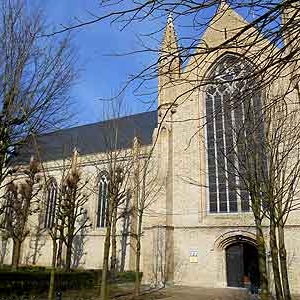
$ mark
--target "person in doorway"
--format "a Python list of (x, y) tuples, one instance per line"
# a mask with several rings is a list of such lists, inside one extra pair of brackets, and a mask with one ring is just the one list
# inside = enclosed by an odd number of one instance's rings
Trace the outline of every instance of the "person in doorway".
[(250, 289), (251, 293), (254, 294), (258, 294), (259, 285), (258, 274), (258, 267), (256, 263), (252, 261), (250, 265), (249, 266), (249, 277), (251, 282)]

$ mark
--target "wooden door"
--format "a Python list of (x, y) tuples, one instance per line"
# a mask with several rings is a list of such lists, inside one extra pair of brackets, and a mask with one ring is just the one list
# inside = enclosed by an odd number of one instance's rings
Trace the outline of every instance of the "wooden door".
[(234, 244), (236, 245), (229, 246), (226, 250), (226, 258), (227, 278), (227, 282), (228, 286), (235, 287), (243, 287), (243, 283), (242, 281), (244, 273), (243, 251), (243, 244)]

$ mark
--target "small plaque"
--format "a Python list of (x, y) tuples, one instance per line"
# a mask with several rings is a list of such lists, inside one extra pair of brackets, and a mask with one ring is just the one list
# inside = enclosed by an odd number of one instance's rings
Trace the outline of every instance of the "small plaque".
[(190, 263), (197, 263), (198, 261), (198, 249), (192, 248), (190, 250)]

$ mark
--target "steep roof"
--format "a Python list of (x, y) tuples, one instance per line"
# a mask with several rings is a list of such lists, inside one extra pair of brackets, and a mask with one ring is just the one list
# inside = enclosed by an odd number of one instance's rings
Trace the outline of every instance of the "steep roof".
[[(142, 145), (151, 145), (153, 131), (157, 126), (157, 111), (151, 111), (123, 117), (81, 126), (60, 130), (36, 137), (36, 141), (30, 141), (30, 146), (28, 145), (22, 149), (17, 157), (18, 163), (28, 163), (29, 159), (31, 155), (40, 156), (43, 161), (58, 160), (70, 156), (75, 146), (81, 155), (107, 152), (111, 149), (125, 149), (131, 147), (133, 142), (134, 137), (138, 137)], [(111, 145), (117, 142), (116, 147)]]

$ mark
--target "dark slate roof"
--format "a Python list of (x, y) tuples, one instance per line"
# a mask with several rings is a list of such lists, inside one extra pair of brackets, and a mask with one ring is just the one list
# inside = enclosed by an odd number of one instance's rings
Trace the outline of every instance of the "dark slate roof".
[[(70, 156), (75, 146), (81, 155), (105, 152), (116, 148), (112, 145), (117, 139), (117, 149), (125, 149), (131, 147), (133, 142), (134, 137), (138, 137), (143, 146), (152, 144), (152, 136), (154, 128), (157, 127), (157, 111), (151, 111), (142, 113), (95, 123), (66, 129), (60, 130), (36, 137), (38, 148), (31, 143), (21, 149), (17, 159), (18, 163), (28, 163), (30, 156), (33, 155), (36, 157), (38, 152), (43, 161), (58, 160)], [(118, 139), (114, 138), (117, 132)]]

